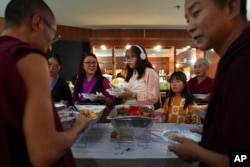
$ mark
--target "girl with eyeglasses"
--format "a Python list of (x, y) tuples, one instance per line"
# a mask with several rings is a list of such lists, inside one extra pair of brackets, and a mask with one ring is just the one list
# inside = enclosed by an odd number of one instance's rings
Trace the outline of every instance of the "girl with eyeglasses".
[(127, 83), (128, 81), (125, 92), (119, 97), (123, 98), (124, 103), (131, 104), (137, 103), (138, 104), (142, 104), (155, 105), (155, 108), (161, 107), (158, 104), (160, 96), (159, 80), (158, 73), (154, 70), (152, 65), (149, 61), (145, 50), (142, 46), (138, 45), (135, 45), (131, 47), (126, 51), (126, 58), (127, 62), (126, 69), (127, 74), (125, 80)]

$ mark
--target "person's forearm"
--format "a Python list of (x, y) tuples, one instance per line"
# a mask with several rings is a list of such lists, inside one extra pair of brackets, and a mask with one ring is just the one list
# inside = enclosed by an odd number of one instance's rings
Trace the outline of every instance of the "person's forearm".
[(229, 157), (227, 155), (218, 153), (210, 150), (208, 150), (202, 147), (200, 147), (201, 149), (200, 148), (197, 154), (198, 156), (198, 160), (206, 164), (207, 166), (212, 167), (229, 167)]
[(72, 127), (68, 130), (63, 132), (57, 132), (53, 138), (52, 139), (50, 145), (51, 143), (50, 150), (49, 154), (50, 153), (48, 157), (49, 158), (47, 162), (49, 164), (54, 162), (52, 161), (55, 161), (61, 158), (70, 148), (73, 145), (77, 138), (80, 133), (83, 132), (83, 125), (79, 124), (78, 124)]
[(113, 105), (113, 102), (110, 98), (106, 97), (104, 101), (104, 104), (107, 105)]

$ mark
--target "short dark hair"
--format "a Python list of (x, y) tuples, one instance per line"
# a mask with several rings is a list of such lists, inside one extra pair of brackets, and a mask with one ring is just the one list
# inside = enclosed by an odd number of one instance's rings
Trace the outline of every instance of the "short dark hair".
[(34, 14), (39, 13), (40, 13), (49, 20), (54, 21), (55, 19), (55, 17), (52, 11), (46, 3), (42, 0), (11, 0), (8, 4), (5, 10), (5, 27), (12, 26), (18, 26), (22, 25), (22, 23), (29, 18), (31, 18)]
[[(242, 18), (244, 18), (247, 22), (247, 13), (246, 4), (246, 0), (241, 0), (241, 7), (240, 11), (241, 9), (241, 14)], [(219, 7), (220, 8), (221, 8), (225, 5), (228, 0), (214, 0), (215, 5)]]
[(63, 64), (62, 63), (61, 59), (59, 55), (55, 53), (53, 53), (49, 55), (48, 58), (48, 59), (52, 58), (56, 59), (59, 65)]

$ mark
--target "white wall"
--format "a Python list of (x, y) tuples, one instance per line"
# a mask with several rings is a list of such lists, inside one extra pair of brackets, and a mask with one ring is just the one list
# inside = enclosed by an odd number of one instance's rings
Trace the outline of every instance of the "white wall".
[(247, 0), (247, 17), (250, 22), (250, 0)]

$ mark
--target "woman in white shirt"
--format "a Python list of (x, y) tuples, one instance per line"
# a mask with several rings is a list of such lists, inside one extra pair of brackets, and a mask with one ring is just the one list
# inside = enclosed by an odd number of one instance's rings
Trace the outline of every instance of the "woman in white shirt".
[(127, 83), (126, 89), (125, 91), (121, 96), (126, 104), (145, 104), (152, 105), (156, 104), (159, 100), (160, 96), (159, 79), (158, 73), (153, 69), (152, 65), (149, 61), (145, 50), (142, 46), (136, 45), (134, 45), (129, 48), (126, 52), (126, 58), (127, 62), (126, 69), (127, 74), (125, 79)]

